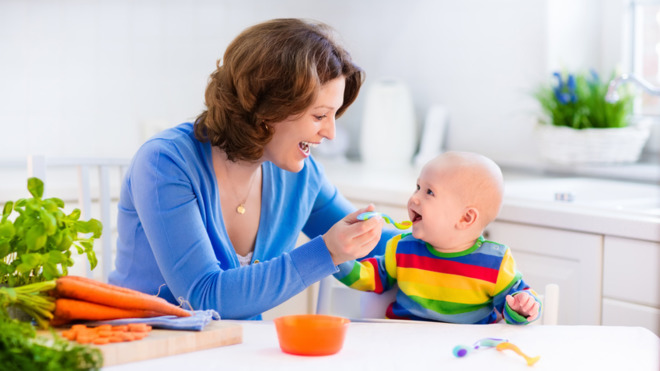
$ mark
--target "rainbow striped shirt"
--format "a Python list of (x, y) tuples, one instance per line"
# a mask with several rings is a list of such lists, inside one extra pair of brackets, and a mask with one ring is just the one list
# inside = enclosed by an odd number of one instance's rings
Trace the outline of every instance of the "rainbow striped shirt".
[(479, 238), (470, 249), (455, 253), (441, 253), (425, 242), (417, 239), (408, 233), (393, 237), (388, 243), (384, 255), (367, 258), (360, 261), (349, 261), (338, 265), (339, 271), (334, 276), (344, 284), (357, 290), (381, 293), (398, 284), (399, 289), (395, 301), (387, 308), (386, 317), (394, 319), (432, 320), (451, 323), (484, 324), (497, 322), (502, 316), (508, 324), (525, 324), (529, 323), (524, 317), (510, 309), (504, 298), (509, 294), (514, 295), (524, 290), (531, 294), (540, 303), (537, 295), (522, 279), (521, 273), (517, 270), (510, 250), (507, 246)]

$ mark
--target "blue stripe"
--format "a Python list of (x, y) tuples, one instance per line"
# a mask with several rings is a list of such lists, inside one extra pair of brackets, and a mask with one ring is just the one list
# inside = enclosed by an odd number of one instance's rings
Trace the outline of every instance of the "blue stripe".
[(450, 323), (477, 324), (486, 324), (493, 323), (497, 318), (497, 312), (493, 309), (492, 305), (487, 305), (475, 311), (454, 315), (441, 314), (423, 307), (418, 303), (414, 301), (409, 297), (399, 291), (395, 303), (393, 303), (392, 310), (396, 316), (418, 320), (431, 320)]

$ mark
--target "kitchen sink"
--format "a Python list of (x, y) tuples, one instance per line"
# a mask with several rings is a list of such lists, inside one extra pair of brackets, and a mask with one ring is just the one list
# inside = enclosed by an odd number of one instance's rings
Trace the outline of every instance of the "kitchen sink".
[(573, 177), (569, 178), (550, 178), (516, 179), (506, 182), (505, 189), (505, 199), (516, 200), (526, 200), (553, 203), (560, 203), (608, 209), (616, 211), (638, 213), (660, 216), (660, 185), (589, 178)]

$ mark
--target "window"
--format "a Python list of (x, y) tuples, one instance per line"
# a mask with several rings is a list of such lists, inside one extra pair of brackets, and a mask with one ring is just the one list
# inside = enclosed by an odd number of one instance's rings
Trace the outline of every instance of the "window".
[[(635, 0), (631, 2), (631, 39), (630, 57), (633, 73), (643, 79), (656, 86), (660, 86), (660, 0)], [(639, 95), (639, 100), (636, 104), (636, 113), (643, 115), (651, 115), (660, 116), (660, 97), (644, 93)]]

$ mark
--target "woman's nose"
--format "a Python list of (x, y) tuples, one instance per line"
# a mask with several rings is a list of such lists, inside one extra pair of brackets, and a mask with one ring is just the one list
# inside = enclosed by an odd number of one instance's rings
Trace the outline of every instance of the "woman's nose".
[(336, 130), (335, 129), (335, 117), (333, 116), (329, 116), (324, 120), (323, 120), (321, 125), (321, 129), (319, 132), (320, 135), (329, 140), (333, 140), (335, 137)]

